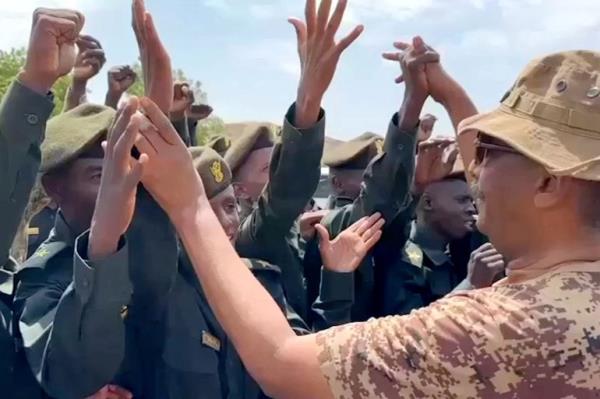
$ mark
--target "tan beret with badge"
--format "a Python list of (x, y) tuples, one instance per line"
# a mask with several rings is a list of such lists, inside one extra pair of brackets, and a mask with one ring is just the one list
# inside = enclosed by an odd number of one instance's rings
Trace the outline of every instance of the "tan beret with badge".
[(356, 138), (347, 142), (341, 143), (331, 147), (324, 152), (323, 163), (330, 168), (339, 169), (365, 169), (373, 158), (383, 152), (383, 148), (384, 138), (374, 133), (367, 132)]
[(224, 159), (215, 151), (211, 148), (207, 147), (190, 147), (189, 150), (192, 156), (194, 166), (201, 178), (208, 198), (210, 199), (220, 193), (232, 184), (232, 176), (231, 171)]
[(276, 139), (273, 129), (274, 125), (249, 123), (245, 125), (239, 137), (234, 139), (230, 147), (225, 154), (224, 158), (233, 173), (242, 165), (252, 151), (275, 146)]
[(114, 119), (116, 111), (110, 107), (94, 104), (83, 104), (73, 109), (54, 117), (48, 121), (44, 140), (41, 146), (42, 158), (40, 172), (44, 174), (61, 167), (74, 160), (101, 139), (105, 137)]
[(549, 55), (531, 62), (521, 74), (512, 88), (504, 97), (499, 108), (492, 112), (474, 116), (463, 121), (459, 127), (459, 135), (472, 129), (504, 141), (524, 155), (542, 165), (553, 175), (570, 176), (585, 180), (600, 181), (600, 53), (588, 51), (570, 51)]

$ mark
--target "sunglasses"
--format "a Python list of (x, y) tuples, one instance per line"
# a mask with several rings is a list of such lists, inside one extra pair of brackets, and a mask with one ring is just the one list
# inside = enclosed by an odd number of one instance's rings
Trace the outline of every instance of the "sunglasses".
[(475, 139), (475, 165), (481, 165), (484, 161), (488, 155), (490, 151), (504, 152), (507, 153), (520, 154), (520, 152), (511, 147), (502, 145), (494, 144), (483, 142), (479, 139)]

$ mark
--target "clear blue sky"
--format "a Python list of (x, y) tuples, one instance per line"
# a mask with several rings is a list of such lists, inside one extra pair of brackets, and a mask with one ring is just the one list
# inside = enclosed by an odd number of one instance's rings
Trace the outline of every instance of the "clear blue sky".
[[(369, 130), (384, 134), (390, 116), (399, 106), (404, 88), (393, 83), (399, 66), (382, 61), (380, 54), (391, 49), (391, 42), (420, 34), (441, 53), (444, 65), (466, 88), (482, 111), (493, 108), (528, 60), (548, 52), (575, 48), (598, 49), (600, 44), (600, 0), (349, 0), (350, 6), (344, 25), (344, 33), (357, 23), (364, 23), (366, 31), (345, 54), (324, 105), (328, 113), (328, 135), (346, 140)], [(300, 0), (147, 0), (147, 7), (153, 14), (159, 31), (170, 52), (174, 67), (183, 69), (190, 78), (201, 80), (216, 114), (228, 122), (251, 120), (281, 122), (284, 112), (295, 96), (299, 70), (293, 30), (286, 20), (288, 16), (302, 16), (304, 2)], [(26, 45), (32, 11), (37, 7), (74, 7), (87, 14), (85, 32), (97, 37), (106, 49), (108, 61), (104, 69), (91, 85), (91, 100), (102, 101), (106, 88), (106, 70), (112, 65), (133, 63), (137, 58), (135, 41), (130, 25), (130, 2), (126, 0), (0, 0), (0, 49)], [(441, 118), (436, 134), (452, 134), (451, 126), (442, 109), (431, 102), (425, 109)]]

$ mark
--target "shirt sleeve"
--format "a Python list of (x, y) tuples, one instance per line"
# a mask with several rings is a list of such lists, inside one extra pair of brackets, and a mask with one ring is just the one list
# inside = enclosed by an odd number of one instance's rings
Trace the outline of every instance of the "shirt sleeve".
[(77, 240), (72, 268), (50, 267), (54, 271), (36, 270), (23, 275), (15, 298), (15, 311), (19, 318), (19, 327), (27, 359), (34, 374), (46, 392), (54, 397), (67, 398), (81, 398), (92, 394), (111, 381), (121, 364), (125, 349), (125, 328), (123, 318), (132, 290), (129, 282), (127, 245), (122, 240), (118, 252), (105, 259), (97, 261), (86, 260), (88, 233)]
[(46, 123), (54, 107), (51, 96), (45, 96), (33, 91), (16, 80), (9, 88), (2, 101), (0, 109), (0, 217), (2, 224), (0, 231), (0, 268), (7, 261), (10, 246), (17, 231), (39, 168), (41, 160), (40, 146), (44, 136)]

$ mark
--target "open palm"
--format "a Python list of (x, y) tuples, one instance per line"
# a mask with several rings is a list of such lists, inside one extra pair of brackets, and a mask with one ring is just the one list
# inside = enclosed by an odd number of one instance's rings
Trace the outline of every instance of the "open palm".
[(315, 226), (320, 238), (320, 251), (324, 266), (328, 270), (341, 273), (348, 273), (354, 271), (368, 252), (379, 240), (382, 234), (381, 229), (385, 223), (380, 214), (377, 213), (369, 217), (364, 217), (345, 230), (333, 240), (330, 240), (329, 234), (326, 228), (319, 224)]

